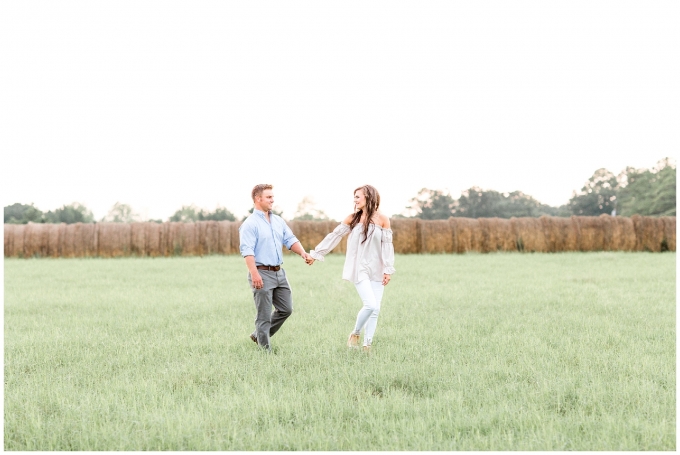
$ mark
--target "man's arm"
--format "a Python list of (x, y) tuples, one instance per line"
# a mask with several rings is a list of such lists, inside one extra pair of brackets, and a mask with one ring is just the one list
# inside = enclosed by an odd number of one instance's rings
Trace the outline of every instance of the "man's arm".
[(248, 269), (250, 273), (253, 285), (254, 288), (259, 289), (263, 287), (263, 281), (257, 269), (254, 256), (249, 255), (244, 258)]
[(251, 225), (244, 223), (239, 229), (240, 251), (245, 260), (247, 268), (249, 270), (254, 288), (258, 289), (263, 287), (263, 281), (256, 267), (254, 251), (257, 240), (257, 234)]
[[(312, 257), (308, 255), (308, 254), (304, 249), (299, 241), (297, 242), (291, 246), (290, 250), (301, 256), (306, 261)], [(309, 262), (307, 264), (311, 265)]]
[(283, 225), (282, 240), (283, 244), (287, 247), (292, 251), (299, 255), (310, 265), (309, 259), (312, 259), (304, 249), (299, 241), (295, 236), (285, 221), (281, 219)]

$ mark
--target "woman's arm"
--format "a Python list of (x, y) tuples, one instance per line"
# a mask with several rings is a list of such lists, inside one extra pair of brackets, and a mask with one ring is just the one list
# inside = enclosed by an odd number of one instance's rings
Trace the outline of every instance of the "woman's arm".
[[(309, 256), (315, 260), (324, 261), (324, 256), (334, 249), (340, 242), (343, 236), (344, 236), (350, 232), (349, 223), (347, 218), (343, 221), (347, 221), (340, 224), (319, 243), (314, 249), (309, 252)], [(308, 265), (312, 262), (308, 261)], [(351, 222), (351, 216), (349, 218)]]
[(379, 218), (379, 222), (382, 228), (385, 229), (390, 229), (390, 218), (382, 213), (378, 213)]
[(383, 229), (383, 233), (381, 245), (381, 250), (383, 266), (383, 285), (387, 285), (391, 279), (391, 275), (396, 271), (394, 267), (394, 250), (392, 240), (392, 231), (390, 227), (390, 220), (386, 215), (380, 214), (380, 222)]

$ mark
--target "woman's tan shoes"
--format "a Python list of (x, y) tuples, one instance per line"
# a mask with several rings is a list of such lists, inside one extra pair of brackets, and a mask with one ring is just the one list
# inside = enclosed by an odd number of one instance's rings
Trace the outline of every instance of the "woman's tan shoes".
[(349, 336), (347, 343), (348, 348), (358, 348), (359, 346), (360, 339), (360, 335), (352, 333)]

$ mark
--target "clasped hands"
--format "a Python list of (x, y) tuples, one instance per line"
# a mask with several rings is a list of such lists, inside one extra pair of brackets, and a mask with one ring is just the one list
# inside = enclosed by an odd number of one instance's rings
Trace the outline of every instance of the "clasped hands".
[[(305, 260), (307, 264), (311, 266), (315, 261), (315, 260), (309, 253), (305, 252), (300, 256)], [(383, 275), (382, 285), (385, 286), (390, 282), (391, 276), (392, 275), (386, 274)]]
[(315, 261), (315, 260), (310, 254), (305, 252), (301, 256), (305, 261), (308, 265), (312, 265)]

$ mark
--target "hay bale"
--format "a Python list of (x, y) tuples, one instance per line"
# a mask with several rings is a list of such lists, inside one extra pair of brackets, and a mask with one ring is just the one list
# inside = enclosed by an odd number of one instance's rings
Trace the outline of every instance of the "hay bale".
[(580, 246), (581, 236), (580, 225), (576, 215), (572, 215), (570, 218), (571, 227), (573, 231), (573, 236), (570, 237), (566, 243), (567, 249), (564, 251), (579, 251)]
[(24, 247), (26, 244), (26, 223), (21, 225), (17, 226), (14, 232), (14, 249), (17, 253), (20, 258), (26, 257), (26, 253), (24, 251)]
[[(312, 250), (331, 232), (335, 229), (339, 223), (331, 220), (318, 221), (308, 220), (303, 220), (299, 221), (292, 221), (288, 223), (289, 226), (306, 251)], [(341, 241), (339, 245), (334, 248), (331, 253), (344, 253), (346, 250), (346, 243), (347, 235)], [(288, 251), (287, 248), (284, 247), (284, 251)]]
[(395, 219), (391, 221), (391, 226), (393, 233), (393, 245), (395, 253), (408, 254), (419, 253), (419, 230), (418, 223), (422, 221), (418, 219)]
[(602, 245), (602, 250), (607, 251), (613, 251), (613, 217), (608, 214), (602, 214), (598, 217), (601, 227), (603, 240)]
[(586, 216), (577, 216), (575, 219), (579, 226), (580, 235), (579, 244), (579, 251), (603, 251), (605, 239), (603, 228), (604, 230), (604, 226), (600, 217)]
[(664, 221), (658, 218), (646, 217), (635, 215), (634, 214), (633, 219), (636, 235), (636, 251), (661, 252), (664, 236)]
[(516, 240), (509, 220), (495, 217), (490, 218), (478, 218), (480, 239), (479, 238), (480, 251), (484, 252), (509, 251), (517, 251)]
[(166, 256), (181, 256), (183, 253), (183, 222), (167, 222), (164, 227), (166, 228), (165, 236), (166, 246)]
[(199, 252), (198, 245), (199, 247), (198, 236), (198, 223), (191, 222), (189, 223), (183, 223), (183, 229), (182, 233), (183, 237), (182, 241), (183, 243), (183, 256), (198, 256)]
[(75, 257), (75, 246), (76, 224), (68, 224), (63, 227), (61, 234), (60, 243), (60, 251), (61, 257), (70, 258)]
[(662, 217), (664, 225), (664, 236), (663, 240), (665, 248), (669, 251), (676, 251), (676, 217)]
[(46, 257), (48, 249), (48, 229), (45, 224), (35, 223), (29, 222), (26, 226), (25, 230), (24, 245), (24, 257), (30, 258), (31, 257)]
[(448, 220), (447, 220), (451, 227), (452, 239), (452, 252), (454, 253), (458, 253), (458, 236), (457, 223), (455, 218), (450, 216)]
[(160, 224), (159, 235), (159, 255), (166, 257), (170, 255), (171, 248), (170, 243), (170, 235), (171, 237), (170, 228), (170, 222), (165, 222)]
[(217, 222), (218, 236), (218, 252), (221, 254), (235, 254), (239, 251), (233, 251), (231, 243), (231, 235), (232, 231), (231, 226), (233, 224), (237, 224), (236, 222), (224, 221)]
[(636, 247), (636, 238), (634, 225), (631, 219), (632, 218), (616, 216), (617, 217), (612, 217), (610, 225), (611, 233), (611, 251), (634, 251)]
[(457, 253), (476, 252), (481, 252), (482, 234), (479, 221), (479, 219), (451, 217), (448, 222), (453, 225), (454, 233), (454, 243)]
[(514, 235), (512, 227), (509, 219), (495, 218), (494, 221), (496, 233), (496, 239), (497, 251), (504, 251), (508, 252), (513, 251), (517, 251), (516, 238)]
[(15, 225), (13, 245), (15, 257), (21, 257), (21, 258), (25, 257), (24, 251), (26, 232), (26, 225)]
[[(129, 256), (131, 251), (131, 225), (128, 223), (98, 223), (98, 256), (101, 257), (120, 257)], [(78, 257), (85, 253), (81, 248), (88, 242), (84, 235), (86, 229), (79, 229), (81, 235), (76, 236), (76, 241), (75, 250)], [(80, 245), (79, 242), (85, 242)]]
[(448, 220), (421, 220), (419, 233), (420, 239), (420, 244), (419, 253), (454, 253), (454, 228)]
[(230, 224), (231, 234), (230, 233), (231, 245), (231, 251), (235, 254), (240, 254), (240, 245), (239, 228), (242, 222), (235, 222)]
[[(74, 250), (74, 255), (77, 257), (96, 257), (98, 254), (98, 245), (97, 247), (99, 229), (97, 224), (89, 223), (75, 223), (74, 240), (73, 246)], [(129, 245), (129, 237), (127, 241)], [(126, 256), (129, 253), (125, 253)]]
[(131, 236), (130, 253), (131, 255), (140, 256), (146, 256), (146, 223), (140, 222), (130, 223)]
[(157, 223), (153, 222), (144, 223), (145, 235), (145, 255), (152, 257), (157, 257), (163, 255), (160, 246), (162, 224)]
[(207, 221), (196, 221), (197, 245), (197, 251), (198, 255), (202, 257), (204, 254), (208, 254), (208, 248), (206, 244), (207, 225)]
[(67, 230), (69, 225), (64, 223), (61, 223), (57, 226), (59, 226), (59, 242), (58, 247), (59, 253), (59, 257), (68, 257), (66, 256), (65, 255), (64, 246), (64, 242), (67, 234)]
[(481, 252), (485, 253), (494, 252), (496, 251), (496, 234), (494, 231), (494, 224), (491, 220), (491, 218), (479, 218), (480, 248)]
[(47, 256), (55, 258), (61, 256), (61, 234), (65, 227), (65, 223), (60, 223), (58, 224), (47, 224), (46, 226), (48, 231), (47, 238), (48, 242), (47, 249)]
[(513, 231), (517, 239), (517, 250), (525, 252), (547, 252), (548, 248), (541, 219), (535, 218), (529, 218), (527, 217), (517, 218), (512, 217), (510, 221)]
[(168, 224), (167, 239), (167, 254), (175, 256), (188, 256), (197, 255), (198, 251), (198, 234), (197, 232), (196, 223), (170, 222)]
[(201, 255), (205, 254), (209, 255), (218, 253), (219, 247), (219, 230), (217, 221), (204, 221), (199, 223), (199, 252)]
[(636, 244), (635, 251), (642, 251), (642, 240), (643, 236), (642, 232), (643, 228), (642, 224), (643, 222), (643, 217), (639, 215), (633, 215), (631, 218), (633, 222), (636, 236)]
[(14, 247), (15, 243), (16, 227), (19, 225), (9, 224), (4, 224), (4, 257), (18, 257)]
[(575, 225), (576, 222), (570, 218), (545, 216), (541, 216), (539, 219), (542, 225), (547, 252), (578, 251), (578, 237), (577, 233), (578, 229)]

